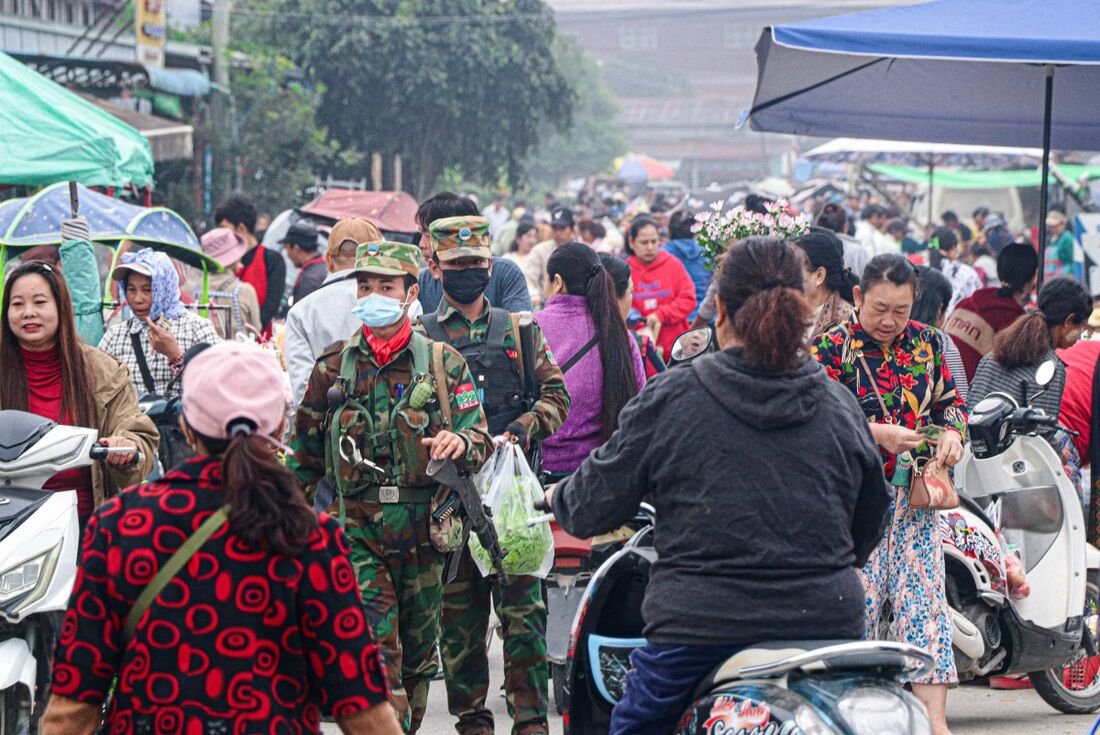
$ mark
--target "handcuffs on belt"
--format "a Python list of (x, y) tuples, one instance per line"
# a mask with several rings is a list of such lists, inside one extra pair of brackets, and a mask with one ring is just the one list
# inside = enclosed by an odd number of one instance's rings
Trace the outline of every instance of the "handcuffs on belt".
[[(375, 463), (363, 457), (358, 447), (352, 437), (345, 435), (340, 439), (339, 448), (341, 459), (360, 471), (366, 471), (370, 476), (369, 480), (371, 484), (380, 483), (387, 477), (386, 471)], [(400, 502), (400, 492), (398, 487), (393, 485), (379, 485), (379, 502), (383, 504), (394, 504)], [(350, 446), (350, 452), (346, 450)]]

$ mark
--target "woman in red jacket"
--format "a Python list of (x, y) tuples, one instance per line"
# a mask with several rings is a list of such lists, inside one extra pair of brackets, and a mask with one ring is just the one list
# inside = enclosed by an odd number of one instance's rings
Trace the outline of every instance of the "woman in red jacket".
[(676, 338), (689, 328), (687, 318), (696, 306), (695, 286), (684, 266), (678, 259), (661, 250), (658, 223), (644, 214), (633, 221), (629, 230), (627, 248), (631, 255), (626, 262), (630, 265), (634, 289), (633, 305), (645, 319), (645, 325), (653, 332), (659, 352), (666, 361)]

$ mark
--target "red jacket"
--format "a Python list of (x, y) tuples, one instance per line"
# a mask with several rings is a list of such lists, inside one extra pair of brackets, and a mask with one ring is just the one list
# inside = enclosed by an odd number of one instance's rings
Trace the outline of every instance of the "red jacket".
[(992, 351), (995, 335), (1013, 323), (1026, 310), (1011, 296), (1000, 296), (996, 287), (980, 289), (961, 301), (946, 319), (944, 330), (951, 336), (961, 355), (968, 381), (972, 383), (981, 358)]
[(1093, 382), (1098, 359), (1100, 359), (1100, 342), (1095, 341), (1081, 340), (1067, 350), (1058, 350), (1057, 355), (1066, 365), (1066, 381), (1063, 393), (1059, 422), (1063, 426), (1080, 434), (1073, 439), (1084, 467), (1090, 464), (1090, 443), (1091, 437)]
[(682, 263), (675, 257), (662, 250), (651, 263), (643, 263), (634, 255), (628, 259), (634, 287), (633, 306), (645, 317), (655, 312), (662, 324), (656, 343), (666, 362), (676, 338), (690, 327), (686, 319), (696, 307), (695, 285)]

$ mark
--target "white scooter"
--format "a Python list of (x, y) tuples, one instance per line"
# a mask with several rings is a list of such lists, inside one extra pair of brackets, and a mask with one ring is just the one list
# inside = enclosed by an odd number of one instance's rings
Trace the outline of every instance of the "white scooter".
[[(1085, 523), (1079, 498), (1056, 453), (1038, 431), (1059, 430), (1056, 418), (1028, 405), (1036, 396), (1024, 396), (1023, 407), (1014, 396), (994, 392), (975, 407), (969, 422), (970, 446), (954, 474), (962, 503), (958, 509), (941, 512), (947, 595), (954, 622), (954, 650), (961, 681), (985, 676), (1027, 674), (1040, 697), (1063, 713), (1088, 713), (1100, 709), (1100, 610), (1098, 606), (1098, 576), (1100, 551), (1086, 543)], [(1008, 584), (1014, 568), (1017, 574), (1021, 565), (1031, 592), (1021, 597)], [(1038, 369), (1035, 382), (1044, 387), (1053, 378), (1054, 364), (1048, 361)]]
[(0, 411), (0, 735), (34, 734), (48, 698), (53, 653), (75, 578), (80, 535), (76, 491), (45, 491), (40, 488), (58, 472), (88, 466), (112, 453), (132, 451), (100, 445), (96, 429), (63, 426), (30, 413), (10, 410)]

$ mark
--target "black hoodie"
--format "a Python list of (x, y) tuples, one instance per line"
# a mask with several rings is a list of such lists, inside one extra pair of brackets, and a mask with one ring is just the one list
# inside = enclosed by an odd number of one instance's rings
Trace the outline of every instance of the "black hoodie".
[(853, 567), (864, 565), (886, 526), (890, 492), (866, 419), (852, 395), (809, 358), (793, 373), (771, 374), (750, 370), (735, 349), (707, 356), (658, 376), (622, 410), (619, 430), (555, 490), (554, 511), (564, 530), (582, 538), (616, 529), (633, 516), (643, 496), (651, 500), (659, 513), (655, 541), (659, 558), (652, 571), (643, 610), (648, 640), (655, 643), (747, 645), (763, 641), (862, 637), (865, 594)]

